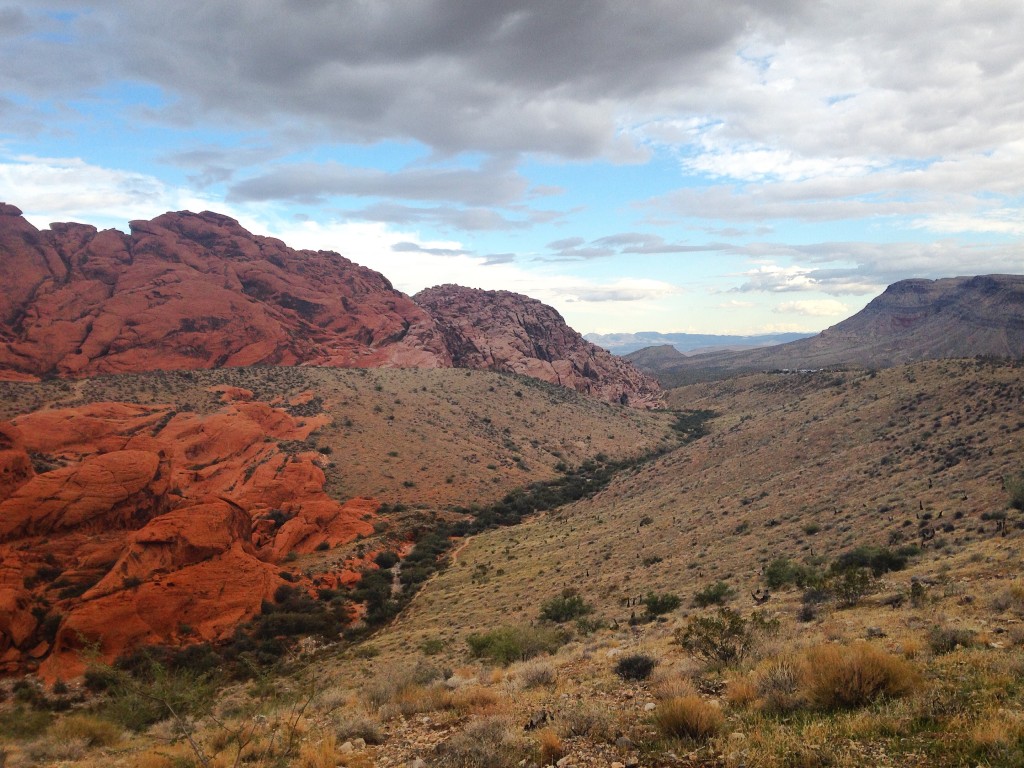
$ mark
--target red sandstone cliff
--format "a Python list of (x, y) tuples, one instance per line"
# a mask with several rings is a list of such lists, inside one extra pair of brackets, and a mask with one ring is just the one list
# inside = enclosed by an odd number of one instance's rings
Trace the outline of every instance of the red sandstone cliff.
[(589, 342), (567, 325), (555, 309), (529, 297), (505, 291), (488, 291), (451, 285), (443, 285), (422, 291), (413, 298), (433, 316), (442, 333), (455, 365), (461, 367), (521, 374), (564, 386), (609, 401), (638, 406), (653, 406), (659, 402), (659, 385), (630, 364)]
[(252, 235), (230, 218), (213, 213), (167, 213), (151, 221), (132, 221), (130, 235), (80, 224), (61, 223), (39, 232), (15, 207), (0, 203), (0, 258), (4, 290), (0, 292), (0, 377), (23, 378), (45, 375), (75, 376), (160, 369), (189, 369), (260, 364), (293, 365), (301, 363), (345, 367), (444, 367), (452, 361), (429, 315), (377, 273), (357, 265), (330, 251), (294, 251), (276, 239)]

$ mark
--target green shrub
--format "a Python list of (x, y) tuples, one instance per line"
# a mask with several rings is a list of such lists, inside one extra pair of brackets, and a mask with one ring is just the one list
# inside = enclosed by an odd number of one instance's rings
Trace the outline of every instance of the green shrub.
[(723, 581), (720, 581), (708, 586), (699, 592), (694, 596), (694, 605), (698, 607), (707, 607), (713, 605), (722, 605), (731, 598), (735, 596), (735, 590)]
[(1011, 508), (1019, 510), (1024, 510), (1024, 472), (1014, 476), (1008, 476), (1004, 478), (1004, 486), (1009, 496), (1009, 504)]
[(659, 594), (652, 593), (647, 594), (644, 600), (646, 611), (650, 616), (658, 616), (663, 615), (672, 611), (679, 607), (681, 603), (681, 598), (677, 595), (669, 593)]
[(887, 572), (904, 570), (909, 557), (919, 553), (918, 547), (902, 547), (895, 551), (888, 548), (873, 546), (861, 546), (842, 554), (833, 563), (830, 570), (834, 573), (840, 573), (845, 571), (866, 568), (870, 569), (874, 576), (878, 577)]
[(544, 653), (554, 653), (567, 639), (563, 632), (556, 628), (544, 627), (504, 626), (484, 633), (470, 634), (467, 638), (470, 654), (475, 658), (484, 658), (503, 665), (507, 665), (513, 662), (526, 660)]
[(632, 680), (636, 681), (648, 679), (657, 663), (656, 659), (645, 654), (631, 654), (623, 657), (619, 659), (615, 666), (615, 673), (625, 680)]
[(749, 620), (745, 619), (738, 612), (728, 608), (721, 608), (716, 615), (692, 618), (685, 630), (677, 630), (676, 639), (685, 649), (702, 659), (714, 663), (731, 664), (739, 661), (749, 654), (761, 637), (772, 634), (778, 630), (778, 619), (767, 620), (760, 613), (754, 612)]
[(844, 570), (833, 575), (826, 583), (827, 590), (833, 594), (842, 606), (851, 607), (857, 604), (861, 598), (870, 593), (874, 586), (874, 578), (871, 570), (867, 568), (855, 568)]
[(929, 633), (929, 645), (933, 653), (938, 654), (950, 653), (960, 647), (968, 648), (976, 645), (976, 633), (970, 629), (946, 626), (933, 626)]
[(545, 602), (541, 607), (540, 618), (544, 620), (561, 623), (583, 616), (591, 612), (593, 608), (588, 604), (573, 590), (567, 589), (559, 596)]

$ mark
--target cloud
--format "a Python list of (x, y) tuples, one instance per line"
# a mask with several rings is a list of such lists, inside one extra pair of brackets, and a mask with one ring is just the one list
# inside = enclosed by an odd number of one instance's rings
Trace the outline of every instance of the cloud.
[(775, 307), (774, 312), (784, 314), (798, 314), (811, 317), (826, 317), (845, 316), (849, 314), (849, 308), (841, 302), (833, 299), (824, 299), (820, 300), (799, 300), (783, 302)]
[(0, 156), (0, 200), (7, 200), (27, 212), (26, 216), (36, 227), (45, 227), (56, 221), (84, 221), (98, 226), (124, 229), (127, 222), (134, 219), (151, 218), (169, 210), (202, 210), (215, 206), (212, 201), (196, 196), (189, 190), (169, 185), (150, 175), (102, 167), (88, 163), (78, 158), (46, 158), (30, 156)]
[(551, 222), (562, 216), (560, 212), (531, 209), (524, 207), (514, 207), (509, 211), (514, 218), (489, 207), (427, 206), (412, 206), (391, 202), (378, 202), (360, 209), (346, 209), (343, 214), (348, 218), (382, 222), (400, 225), (425, 224), (471, 232), (514, 230), (526, 229), (537, 223)]
[(392, 172), (369, 168), (357, 168), (332, 162), (292, 164), (278, 166), (260, 175), (236, 182), (229, 187), (227, 198), (228, 202), (275, 201), (289, 200), (305, 203), (317, 203), (334, 196), (383, 197), (411, 200), (442, 200), (474, 205), (507, 205), (521, 201), (529, 186), (528, 180), (512, 170), (507, 160), (490, 160), (476, 168), (450, 167), (407, 168)]
[(694, 244), (668, 242), (662, 237), (648, 233), (624, 232), (595, 239), (588, 244), (584, 238), (578, 237), (565, 238), (549, 243), (546, 248), (552, 253), (540, 259), (546, 261), (583, 261), (625, 255), (649, 255), (711, 252), (729, 250), (731, 246), (720, 243)]
[(443, 248), (429, 248), (417, 243), (402, 241), (392, 245), (391, 250), (398, 253), (422, 253), (437, 256), (461, 256), (470, 255), (469, 251), (463, 249)]

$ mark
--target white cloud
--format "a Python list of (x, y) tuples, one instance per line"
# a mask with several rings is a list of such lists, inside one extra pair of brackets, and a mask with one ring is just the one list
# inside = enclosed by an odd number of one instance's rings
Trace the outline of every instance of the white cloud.
[(849, 314), (849, 308), (840, 301), (832, 299), (822, 299), (818, 300), (801, 300), (782, 302), (773, 311), (783, 314), (797, 314), (812, 317), (827, 317), (844, 316)]

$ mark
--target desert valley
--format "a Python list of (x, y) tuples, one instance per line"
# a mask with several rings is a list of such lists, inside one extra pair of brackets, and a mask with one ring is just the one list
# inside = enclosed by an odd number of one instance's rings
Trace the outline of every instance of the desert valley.
[(68, 223), (37, 230), (12, 204), (0, 206), (0, 691), (0, 766), (482, 766), (1015, 766), (1024, 763), (1024, 276), (991, 275), (895, 283), (860, 313), (814, 337), (744, 350), (685, 354), (653, 346), (619, 358), (585, 340), (551, 307), (519, 294), (442, 285), (407, 297), (383, 276), (330, 251), (298, 251), (215, 213), (169, 213), (121, 232)]

